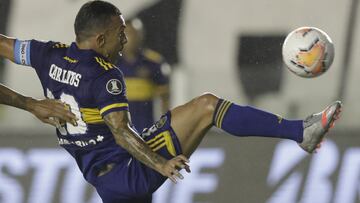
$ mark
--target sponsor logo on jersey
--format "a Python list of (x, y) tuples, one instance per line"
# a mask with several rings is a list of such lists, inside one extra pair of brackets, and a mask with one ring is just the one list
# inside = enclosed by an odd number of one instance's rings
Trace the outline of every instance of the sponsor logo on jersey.
[(163, 116), (160, 120), (155, 123), (156, 127), (159, 129), (163, 127), (167, 120), (167, 116)]
[(92, 139), (86, 140), (81, 140), (71, 141), (67, 139), (62, 138), (58, 138), (58, 141), (59, 145), (75, 145), (79, 147), (85, 147), (89, 145), (95, 145), (99, 143), (103, 142), (103, 141), (105, 137), (100, 135), (97, 135), (97, 137)]
[(162, 118), (149, 128), (145, 128), (141, 134), (141, 137), (144, 139), (149, 136), (156, 132), (159, 129), (163, 127), (167, 120), (168, 119), (167, 116), (163, 116)]

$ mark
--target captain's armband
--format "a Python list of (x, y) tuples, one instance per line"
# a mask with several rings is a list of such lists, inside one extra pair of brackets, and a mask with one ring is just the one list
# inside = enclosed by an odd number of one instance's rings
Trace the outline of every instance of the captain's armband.
[(22, 65), (31, 66), (30, 55), (30, 51), (31, 41), (27, 40), (20, 40), (16, 39), (15, 41), (14, 50), (14, 57), (15, 63)]

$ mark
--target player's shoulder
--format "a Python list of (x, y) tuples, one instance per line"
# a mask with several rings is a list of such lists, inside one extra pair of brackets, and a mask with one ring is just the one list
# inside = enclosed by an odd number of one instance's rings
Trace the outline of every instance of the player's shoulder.
[(37, 40), (33, 39), (32, 41), (31, 39), (31, 46), (33, 46), (37, 49), (38, 48), (46, 48), (50, 50), (51, 49), (58, 50), (65, 49), (69, 48), (69, 45), (59, 42), (51, 41), (41, 40)]
[(108, 61), (105, 57), (99, 56), (94, 56), (90, 61), (90, 62), (96, 71), (104, 73), (106, 72), (110, 72), (114, 69), (116, 69), (116, 66), (112, 63)]
[(64, 43), (58, 42), (49, 41), (50, 44), (52, 49), (65, 49), (69, 48), (69, 45)]
[(153, 63), (155, 63), (160, 64), (164, 62), (164, 58), (163, 57), (160, 53), (155, 51), (151, 49), (145, 48), (143, 51), (143, 55), (144, 59)]
[[(52, 41), (36, 40), (34, 39), (30, 41), (30, 46), (32, 58), (33, 61), (38, 60), (42, 60), (47, 59), (51, 61), (52, 60), (59, 57), (65, 57), (68, 49), (69, 45), (59, 42)], [(67, 59), (70, 61), (72, 59), (68, 58), (64, 58)]]
[(120, 70), (119, 70), (117, 66), (107, 60), (106, 58), (99, 55), (97, 56), (93, 56), (87, 63), (88, 68), (92, 69), (90, 70), (92, 71), (88, 70), (96, 77), (98, 77), (104, 74), (116, 74), (120, 73), (122, 75)]
[(48, 41), (49, 50), (50, 48), (49, 53), (54, 53), (55, 55), (59, 55), (64, 58), (63, 59), (68, 61), (68, 62), (72, 63), (76, 62), (76, 60), (69, 57), (66, 57), (67, 50), (68, 50), (70, 46), (67, 44), (60, 42), (56, 42), (50, 41), (49, 43)]

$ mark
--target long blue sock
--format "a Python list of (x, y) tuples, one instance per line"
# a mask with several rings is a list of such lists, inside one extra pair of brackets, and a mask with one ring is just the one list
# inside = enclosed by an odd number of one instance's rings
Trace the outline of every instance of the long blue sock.
[(283, 138), (293, 140), (300, 143), (303, 139), (303, 120), (287, 120), (277, 115), (272, 114), (249, 106), (243, 106), (237, 105), (225, 100), (220, 99), (215, 110), (213, 121), (215, 126), (222, 129), (227, 132), (233, 135), (238, 136), (251, 136), (272, 137)]

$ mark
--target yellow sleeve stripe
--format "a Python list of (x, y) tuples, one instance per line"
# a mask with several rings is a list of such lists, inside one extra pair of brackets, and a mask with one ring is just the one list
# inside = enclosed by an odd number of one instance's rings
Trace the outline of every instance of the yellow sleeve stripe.
[(85, 123), (90, 124), (94, 124), (103, 123), (104, 121), (101, 116), (99, 110), (96, 108), (80, 108), (80, 112), (82, 113), (82, 119), (83, 119)]
[(117, 103), (113, 104), (106, 106), (101, 109), (100, 110), (100, 114), (102, 114), (107, 111), (114, 108), (127, 107), (128, 107), (128, 103)]

